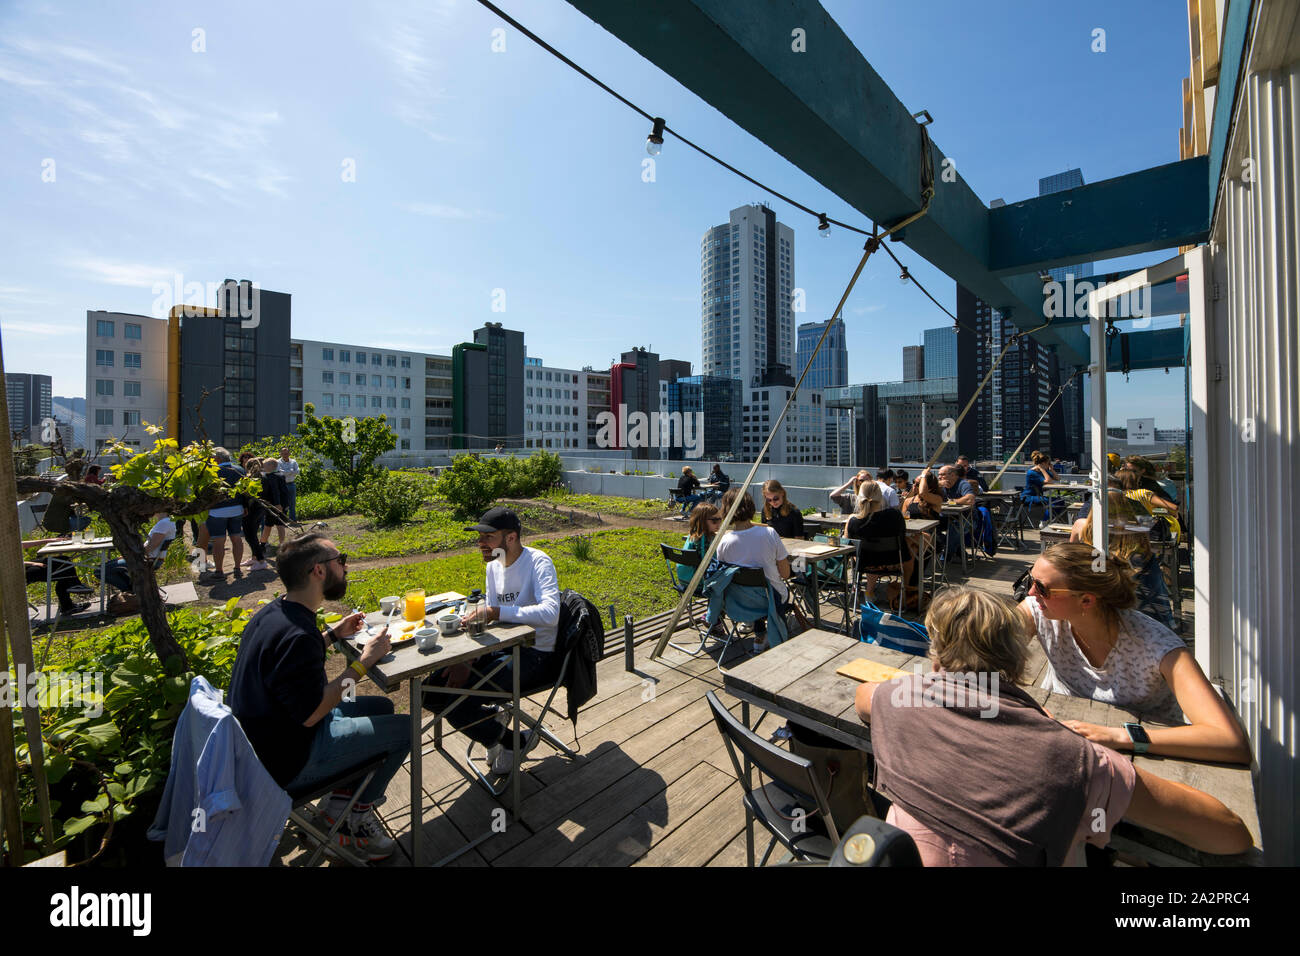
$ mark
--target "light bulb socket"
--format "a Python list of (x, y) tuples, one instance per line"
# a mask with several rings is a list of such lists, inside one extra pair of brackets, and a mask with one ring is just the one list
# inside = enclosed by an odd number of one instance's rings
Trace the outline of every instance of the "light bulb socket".
[(646, 144), (647, 152), (651, 155), (659, 155), (662, 150), (664, 141), (663, 136), (665, 125), (665, 119), (657, 117), (653, 121), (653, 126), (651, 134), (647, 137)]
[(901, 283), (906, 284), (911, 278), (908, 269), (904, 265), (900, 274), (899, 278)]
[(830, 225), (828, 221), (827, 215), (823, 213), (824, 214), (818, 214), (818, 231), (820, 236), (824, 238), (829, 236), (831, 231)]

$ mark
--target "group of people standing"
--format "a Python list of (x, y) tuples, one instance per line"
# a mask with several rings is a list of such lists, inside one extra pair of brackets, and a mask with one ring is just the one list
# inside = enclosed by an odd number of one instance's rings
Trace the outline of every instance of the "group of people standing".
[[(255, 495), (233, 494), (211, 506), (205, 523), (192, 522), (196, 548), (206, 564), (205, 573), (207, 582), (225, 581), (224, 563), (227, 539), (230, 543), (233, 571), (238, 575), (243, 568), (253, 571), (270, 569), (265, 550), (273, 528), (278, 532), (278, 546), (285, 545), (287, 522), (296, 521), (296, 482), (300, 469), (287, 447), (281, 448), (281, 458), (259, 458), (250, 453), (241, 454), (238, 466), (232, 462), (230, 452), (221, 446), (213, 451), (221, 480), (232, 489), (247, 475), (259, 479), (260, 488)], [(244, 542), (249, 545), (250, 557), (244, 558)]]

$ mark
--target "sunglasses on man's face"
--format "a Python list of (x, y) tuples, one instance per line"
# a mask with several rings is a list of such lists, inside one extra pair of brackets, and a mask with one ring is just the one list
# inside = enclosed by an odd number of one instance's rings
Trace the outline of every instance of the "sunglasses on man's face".
[(337, 559), (341, 567), (346, 567), (347, 561), (347, 554), (341, 552), (321, 562), (323, 564), (327, 564)]

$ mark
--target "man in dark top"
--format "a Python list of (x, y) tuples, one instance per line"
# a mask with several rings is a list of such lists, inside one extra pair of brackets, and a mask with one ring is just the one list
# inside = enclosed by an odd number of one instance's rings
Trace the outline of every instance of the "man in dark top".
[(712, 486), (705, 493), (706, 498), (711, 501), (718, 500), (730, 488), (730, 478), (721, 469), (719, 464), (715, 462), (710, 472), (707, 483)]
[(973, 464), (967, 455), (961, 453), (957, 459), (957, 466), (965, 470), (963, 477), (979, 490), (987, 490), (987, 484), (979, 471)]
[[(409, 719), (395, 715), (392, 701), (382, 696), (355, 697), (355, 683), (391, 649), (386, 628), (367, 643), (361, 657), (333, 681), (326, 681), (324, 666), (326, 644), (358, 633), (363, 627), (363, 614), (351, 614), (323, 635), (316, 625), (316, 610), (326, 600), (342, 600), (347, 588), (346, 558), (329, 538), (315, 532), (292, 540), (281, 549), (276, 564), (287, 593), (264, 606), (245, 626), (227, 700), (263, 765), (280, 786), (292, 790), (318, 785), (359, 762), (382, 755), (387, 759), (360, 796), (349, 818), (339, 830), (340, 843), (374, 860), (388, 857), (396, 847), (372, 812), (409, 752)], [(337, 791), (317, 808), (332, 826), (352, 794)]]

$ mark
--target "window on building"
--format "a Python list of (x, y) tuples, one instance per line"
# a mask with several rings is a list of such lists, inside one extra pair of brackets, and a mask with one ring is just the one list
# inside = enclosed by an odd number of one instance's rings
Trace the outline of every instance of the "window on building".
[(332, 393), (322, 393), (322, 404), (327, 407), (332, 407), (334, 404), (334, 397)]
[(392, 375), (386, 377), (387, 381), (387, 387), (392, 388), (397, 388), (397, 381), (396, 376), (390, 376)]
[(322, 371), (321, 376), (322, 384), (334, 384), (334, 371)]
[(386, 403), (388, 408), (396, 408), (397, 406), (395, 397), (389, 396)]
[(322, 361), (334, 361), (334, 350), (331, 348), (322, 348)]
[(115, 334), (115, 323), (110, 320), (96, 320), (96, 333), (97, 337), (105, 338), (112, 338)]
[(124, 397), (141, 397), (141, 383), (138, 381), (126, 381), (124, 384)]
[(405, 409), (411, 408), (411, 399), (408, 397), (403, 397), (401, 400), (401, 407)]
[(133, 368), (137, 369), (141, 368), (141, 353), (124, 352), (124, 359), (123, 366), (126, 368)]
[(350, 379), (351, 375), (349, 372), (339, 372), (339, 385), (350, 385), (351, 383)]
[(400, 429), (405, 431), (410, 429), (410, 418), (401, 418), (400, 421)]
[(402, 389), (411, 389), (411, 381), (410, 377), (402, 377)]
[(114, 367), (114, 353), (110, 350), (96, 350), (96, 367)]
[(340, 350), (338, 359), (340, 363), (351, 363), (351, 350)]
[(371, 396), (371, 408), (378, 408), (382, 407), (382, 398), (379, 396)]
[(366, 374), (362, 373), (356, 373), (355, 380), (355, 384), (359, 386), (363, 386), (367, 384), (367, 378)]
[(123, 412), (123, 426), (139, 426), (141, 423), (141, 412), (138, 410), (127, 410)]
[(111, 380), (96, 380), (96, 396), (114, 396), (114, 382)]
[(339, 394), (339, 407), (344, 408), (350, 407), (351, 401), (351, 396), (347, 394)]
[(383, 356), (379, 353), (371, 353), (371, 366), (381, 366), (383, 362)]
[(142, 325), (135, 323), (124, 323), (124, 337), (129, 340), (142, 340)]
[(400, 363), (401, 368), (406, 369), (411, 369), (411, 360), (409, 356), (402, 356)]
[(100, 426), (111, 427), (113, 423), (113, 409), (95, 409), (95, 422), (96, 426)]
[(411, 446), (410, 439), (401, 439), (400, 446), (402, 450), (410, 450)]
[(386, 365), (389, 367), (397, 367), (397, 357), (391, 354), (386, 356)]

